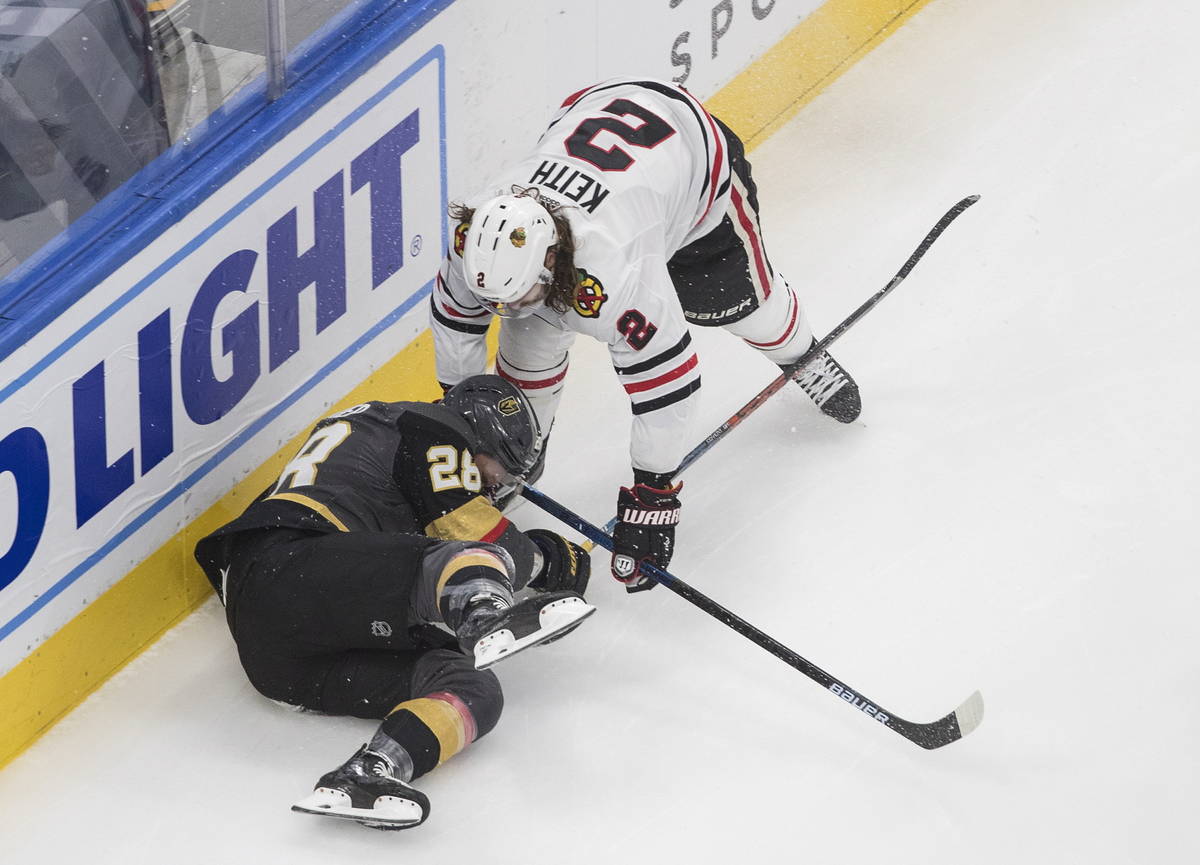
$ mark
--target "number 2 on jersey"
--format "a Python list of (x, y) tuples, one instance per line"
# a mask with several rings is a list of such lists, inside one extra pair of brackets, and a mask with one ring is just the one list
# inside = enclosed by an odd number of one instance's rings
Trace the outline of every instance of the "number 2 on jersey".
[[(635, 160), (629, 153), (615, 145), (606, 150), (593, 143), (593, 139), (603, 131), (608, 131), (631, 145), (647, 149), (654, 148), (675, 134), (674, 128), (661, 117), (629, 99), (617, 98), (602, 110), (616, 117), (593, 117), (582, 121), (576, 129), (565, 141), (565, 149), (570, 155), (588, 162), (603, 171), (625, 171)], [(615, 116), (634, 116), (643, 122), (636, 127), (621, 120)]]
[(657, 332), (657, 326), (647, 320), (644, 314), (635, 309), (628, 309), (619, 319), (617, 323), (617, 330), (626, 336), (626, 340), (630, 346), (639, 351), (645, 347)]

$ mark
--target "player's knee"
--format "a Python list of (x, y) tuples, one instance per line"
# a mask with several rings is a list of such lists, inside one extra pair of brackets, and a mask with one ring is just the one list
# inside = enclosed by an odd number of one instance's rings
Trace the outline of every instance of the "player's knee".
[(778, 275), (775, 281), (775, 290), (753, 313), (738, 322), (724, 326), (727, 330), (741, 338), (776, 363), (789, 363), (799, 358), (812, 342), (812, 332), (803, 307), (794, 290)]
[(277, 664), (257, 664), (256, 659), (243, 657), (243, 668), (248, 680), (257, 692), (268, 699), (291, 707), (317, 709), (307, 680), (297, 675), (290, 675)]
[(481, 542), (445, 541), (430, 546), (425, 552), (421, 567), (422, 573), (416, 588), (415, 611), (427, 622), (443, 622), (454, 630), (458, 627), (467, 604), (472, 597), (482, 592), (511, 598), (516, 571), (512, 556), (503, 547)]
[(503, 709), (503, 694), (498, 678), (489, 670), (476, 670), (471, 658), (452, 650), (436, 650), (427, 653), (417, 663), (413, 674), (412, 693), (418, 695), (448, 693), (459, 700), (470, 715), (469, 721), (475, 725), (475, 739), (495, 728)]

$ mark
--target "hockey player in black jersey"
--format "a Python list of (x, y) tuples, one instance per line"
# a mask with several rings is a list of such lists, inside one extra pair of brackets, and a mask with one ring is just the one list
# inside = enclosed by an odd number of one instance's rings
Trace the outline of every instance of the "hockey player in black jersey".
[(368, 402), (323, 418), (274, 484), (239, 517), (198, 542), (195, 555), (222, 600), (244, 670), (253, 686), (270, 699), (323, 713), (383, 719), (373, 739), (342, 766), (326, 774), (294, 811), (353, 819), (376, 828), (404, 828), (422, 823), (430, 811), (427, 797), (409, 784), (496, 726), (503, 704), (499, 681), (487, 667), (522, 650), (563, 636), (595, 610), (582, 599), (591, 567), (586, 552), (549, 530), (519, 531), (492, 503), (512, 490), (536, 460), (540, 439), (535, 415), (519, 389), (497, 376), (474, 376), (453, 387), (440, 403)]
[[(681, 505), (672, 475), (697, 437), (692, 426), (700, 398), (700, 360), (691, 341), (690, 326), (722, 326), (781, 367), (798, 361), (816, 341), (796, 292), (769, 263), (759, 224), (757, 191), (741, 140), (687, 91), (670, 82), (626, 77), (603, 82), (568, 97), (528, 156), (496, 174), (481, 192), (450, 208), (457, 227), (431, 299), (431, 325), (435, 341), (439, 382), (452, 384), (483, 370), (487, 326), (493, 315), (502, 316), (496, 372), (522, 387), (549, 433), (567, 370), (569, 349), (577, 332), (607, 343), (617, 377), (630, 397), (633, 483), (619, 490), (611, 570), (633, 592), (655, 585), (642, 572), (642, 562), (668, 566)], [(852, 377), (824, 351), (794, 379), (825, 414), (845, 424), (860, 414), (859, 390)]]

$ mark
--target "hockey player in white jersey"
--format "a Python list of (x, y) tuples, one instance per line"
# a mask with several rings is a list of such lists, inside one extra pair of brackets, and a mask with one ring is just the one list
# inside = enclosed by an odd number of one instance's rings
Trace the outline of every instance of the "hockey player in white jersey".
[[(795, 291), (770, 265), (760, 232), (756, 190), (740, 139), (685, 90), (668, 82), (633, 78), (606, 81), (568, 97), (528, 158), (498, 174), (478, 195), (450, 208), (457, 229), (430, 299), (438, 378), (445, 388), (485, 369), (485, 333), (493, 315), (502, 316), (496, 372), (521, 387), (537, 412), (543, 431), (551, 428), (568, 365), (568, 351), (577, 332), (607, 343), (615, 370), (631, 400), (633, 485), (619, 489), (612, 572), (632, 592), (654, 586), (640, 568), (646, 560), (665, 569), (672, 555), (681, 486), (671, 476), (697, 437), (692, 427), (701, 381), (698, 357), (690, 342), (689, 324), (725, 327), (780, 366), (799, 360), (815, 339)], [(858, 387), (845, 370), (825, 353), (797, 381), (825, 414), (848, 424), (860, 414)]]

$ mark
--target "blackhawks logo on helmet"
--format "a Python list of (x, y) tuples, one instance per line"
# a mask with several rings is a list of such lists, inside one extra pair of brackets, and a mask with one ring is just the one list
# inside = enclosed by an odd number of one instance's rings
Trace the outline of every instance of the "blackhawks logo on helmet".
[(516, 227), (510, 234), (509, 239), (513, 246), (517, 248), (521, 248), (525, 245), (527, 236), (525, 227)]
[(577, 283), (573, 306), (574, 310), (584, 318), (593, 318), (597, 317), (603, 304), (607, 299), (600, 281), (582, 269), (577, 268)]
[(453, 239), (453, 247), (454, 253), (458, 256), (462, 258), (465, 246), (466, 238), (470, 225), (466, 220), (458, 224), (455, 229)]

